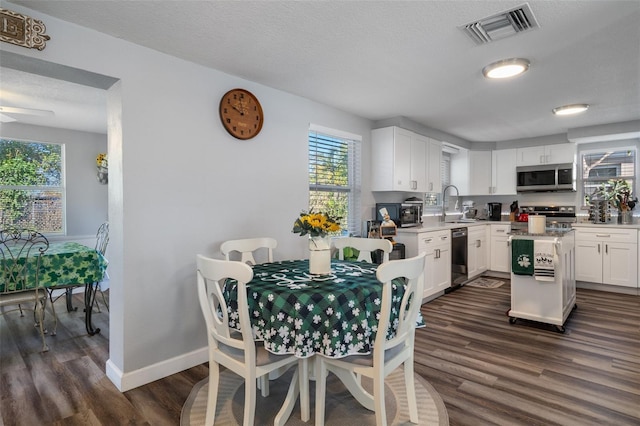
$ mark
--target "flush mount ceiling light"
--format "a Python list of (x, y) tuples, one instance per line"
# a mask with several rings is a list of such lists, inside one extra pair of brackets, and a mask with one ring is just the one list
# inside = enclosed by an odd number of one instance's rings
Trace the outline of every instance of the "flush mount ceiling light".
[(585, 111), (589, 108), (589, 104), (573, 104), (571, 105), (567, 105), (559, 107), (553, 108), (553, 114), (558, 115), (571, 115), (580, 113)]
[(530, 64), (527, 59), (519, 58), (511, 58), (498, 61), (488, 65), (482, 69), (483, 74), (486, 78), (499, 79), (512, 77), (523, 73), (528, 70)]

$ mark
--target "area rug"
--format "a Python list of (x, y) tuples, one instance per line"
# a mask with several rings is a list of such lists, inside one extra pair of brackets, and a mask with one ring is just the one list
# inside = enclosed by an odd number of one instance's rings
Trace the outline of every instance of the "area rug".
[(500, 280), (483, 277), (480, 277), (464, 285), (467, 286), (485, 288), (497, 288), (503, 285), (504, 281)]
[[(375, 414), (361, 406), (350, 394), (339, 379), (330, 373), (327, 379), (327, 391), (325, 415), (325, 425), (330, 426), (375, 425)], [(244, 383), (241, 378), (228, 370), (224, 370), (221, 374), (215, 425), (233, 426), (242, 424), (244, 401)], [(415, 375), (415, 383), (419, 414), (419, 425), (447, 426), (449, 422), (448, 414), (442, 399), (435, 389), (427, 382), (419, 376)], [(385, 402), (388, 425), (410, 425), (402, 369), (399, 368), (385, 379)], [(272, 425), (276, 414), (284, 401), (292, 375), (291, 371), (276, 380), (270, 382), (270, 396), (262, 397), (259, 390), (257, 396), (255, 425)], [(182, 409), (180, 426), (197, 426), (204, 425), (208, 390), (208, 377), (194, 386)], [(286, 424), (292, 426), (313, 424), (315, 400), (315, 382), (311, 381), (310, 388), (311, 420), (307, 423), (301, 421), (299, 400), (296, 404), (291, 415)], [(363, 386), (370, 392), (371, 381), (363, 377)]]

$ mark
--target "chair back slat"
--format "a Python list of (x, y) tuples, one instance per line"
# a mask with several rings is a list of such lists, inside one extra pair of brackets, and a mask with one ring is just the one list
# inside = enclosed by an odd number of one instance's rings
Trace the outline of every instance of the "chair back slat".
[(39, 274), (40, 270), (41, 256), (45, 253), (49, 246), (48, 240), (40, 233), (31, 230), (21, 229), (6, 229), (0, 231), (0, 266), (1, 270), (0, 283), (0, 292), (5, 293), (22, 291), (37, 288), (39, 285)]
[[(246, 285), (253, 277), (253, 272), (250, 266), (241, 262), (212, 259), (198, 254), (197, 259), (197, 282), (199, 301), (207, 326), (210, 342), (215, 348), (220, 343), (242, 350), (251, 349), (255, 350), (248, 310)], [(229, 326), (229, 320), (228, 307), (222, 293), (223, 286), (228, 279), (235, 280), (237, 284), (238, 300), (238, 312), (242, 338), (234, 338), (231, 334), (232, 330)]]
[[(384, 351), (414, 338), (416, 320), (422, 301), (422, 295), (424, 291), (424, 272), (426, 253), (422, 253), (414, 258), (390, 261), (379, 266), (376, 273), (378, 279), (383, 285), (383, 294), (381, 310), (376, 339), (374, 343), (374, 351)], [(392, 281), (399, 278), (405, 279), (405, 289), (401, 303), (398, 318), (398, 324), (393, 339), (385, 340), (388, 332), (391, 309), (392, 289)]]
[(385, 239), (346, 237), (342, 237), (333, 239), (333, 245), (338, 251), (338, 257), (340, 260), (344, 260), (344, 248), (349, 247), (359, 250), (357, 261), (362, 261), (372, 263), (372, 253), (380, 249), (383, 253), (383, 258), (382, 263), (389, 261), (389, 254), (393, 249), (393, 245), (389, 240)]
[(261, 237), (257, 238), (254, 238), (231, 240), (226, 241), (222, 243), (220, 249), (226, 260), (231, 260), (231, 252), (237, 252), (241, 254), (241, 262), (251, 265), (255, 265), (257, 263), (254, 257), (254, 253), (258, 250), (263, 249), (267, 250), (267, 262), (273, 262), (273, 251), (277, 246), (277, 240), (269, 237)]
[(109, 242), (109, 222), (104, 222), (99, 228), (96, 235), (96, 241), (95, 250), (104, 256)]

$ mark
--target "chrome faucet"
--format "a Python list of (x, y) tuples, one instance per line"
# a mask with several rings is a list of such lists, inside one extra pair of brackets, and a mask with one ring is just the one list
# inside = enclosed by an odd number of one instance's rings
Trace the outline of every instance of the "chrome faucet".
[(458, 210), (458, 206), (459, 192), (458, 188), (454, 185), (448, 185), (443, 189), (442, 196), (442, 221), (445, 222), (446, 220), (446, 206), (445, 199), (447, 188), (448, 190), (451, 186), (452, 187), (456, 190), (456, 202), (454, 208), (457, 212)]

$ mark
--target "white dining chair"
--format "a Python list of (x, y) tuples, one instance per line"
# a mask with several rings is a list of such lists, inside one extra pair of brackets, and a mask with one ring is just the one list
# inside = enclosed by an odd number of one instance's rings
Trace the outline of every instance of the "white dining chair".
[[(251, 267), (242, 262), (213, 259), (198, 254), (197, 259), (197, 288), (200, 306), (206, 321), (209, 353), (209, 383), (205, 425), (214, 425), (219, 382), (220, 378), (219, 365), (223, 366), (244, 378), (245, 384), (244, 418), (243, 425), (248, 426), (254, 424), (257, 387), (256, 382), (257, 378), (267, 376), (273, 372), (281, 373), (293, 365), (299, 365), (292, 378), (292, 385), (283, 406), (293, 407), (289, 399), (296, 397), (298, 389), (307, 389), (308, 377), (307, 364), (304, 360), (300, 360), (293, 355), (275, 355), (254, 341), (248, 308), (246, 283), (252, 280), (253, 274)], [(238, 312), (241, 331), (236, 331), (229, 326), (229, 315), (226, 302), (221, 292), (226, 279), (237, 280)], [(309, 413), (308, 392), (300, 392), (303, 417)], [(286, 421), (292, 410), (281, 410), (276, 417), (275, 424), (280, 425)]]
[[(404, 376), (411, 423), (418, 423), (418, 413), (414, 382), (413, 361), (415, 330), (416, 319), (422, 300), (424, 282), (425, 252), (413, 258), (390, 261), (379, 266), (376, 273), (378, 279), (382, 284), (382, 301), (377, 331), (372, 353), (368, 355), (352, 355), (339, 359), (317, 356), (315, 360), (316, 392), (316, 404), (315, 425), (324, 425), (327, 368), (335, 367), (351, 375), (359, 383), (361, 375), (373, 379), (373, 401), (377, 426), (387, 425), (384, 392), (384, 378), (402, 364), (404, 367)], [(392, 299), (392, 281), (401, 277), (406, 281), (405, 291), (399, 309), (398, 325), (393, 338), (387, 341), (387, 332), (390, 326), (390, 318)]]
[(340, 260), (344, 260), (344, 248), (349, 247), (359, 250), (357, 261), (363, 261), (373, 263), (372, 258), (372, 253), (380, 249), (383, 253), (383, 258), (382, 263), (389, 262), (389, 255), (393, 249), (392, 243), (386, 239), (347, 237), (341, 237), (333, 239), (333, 245), (338, 251), (338, 257)]
[(220, 248), (223, 255), (227, 260), (231, 260), (231, 252), (237, 252), (241, 254), (241, 262), (253, 265), (257, 263), (254, 257), (255, 252), (261, 249), (267, 249), (267, 262), (273, 262), (273, 251), (277, 246), (277, 240), (269, 237), (261, 237), (257, 238), (253, 238), (230, 240), (223, 242)]

